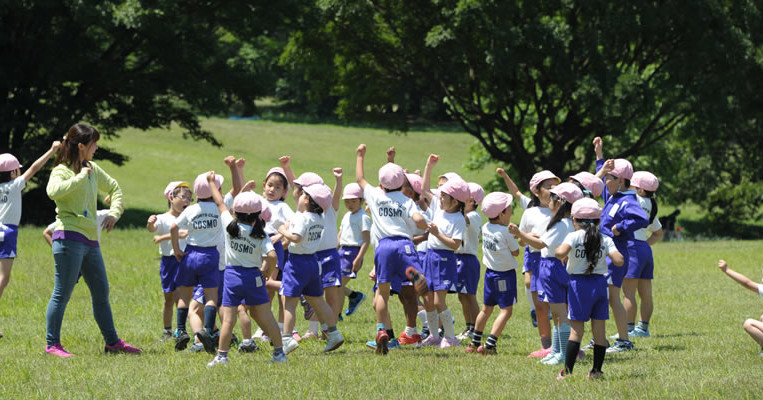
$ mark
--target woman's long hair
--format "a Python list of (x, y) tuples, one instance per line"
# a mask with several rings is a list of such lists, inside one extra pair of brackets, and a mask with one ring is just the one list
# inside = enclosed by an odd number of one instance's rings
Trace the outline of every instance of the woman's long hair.
[(64, 138), (62, 145), (54, 162), (54, 166), (63, 163), (64, 164), (78, 173), (82, 166), (78, 163), (80, 157), (78, 144), (89, 145), (91, 142), (100, 140), (100, 134), (96, 129), (86, 124), (79, 123), (73, 125), (68, 131)]

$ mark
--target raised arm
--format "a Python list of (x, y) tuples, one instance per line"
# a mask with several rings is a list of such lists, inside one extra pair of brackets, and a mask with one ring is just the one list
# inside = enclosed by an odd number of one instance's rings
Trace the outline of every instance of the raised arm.
[(502, 177), (509, 191), (509, 193), (513, 196), (515, 200), (520, 201), (523, 195), (522, 193), (514, 182), (506, 172), (503, 168), (497, 168), (496, 171), (498, 175)]
[(58, 200), (65, 197), (75, 190), (81, 185), (85, 183), (92, 171), (90, 167), (84, 167), (74, 176), (67, 178), (65, 176), (67, 170), (54, 168), (50, 175), (46, 190), (47, 194), (51, 200)]
[(750, 279), (743, 275), (729, 268), (725, 260), (719, 260), (718, 265), (719, 269), (735, 281), (740, 284), (744, 287), (754, 292), (758, 293), (758, 284), (754, 282)]
[[(231, 195), (234, 197), (239, 193), (244, 185), (243, 170), (245, 163), (245, 159), (236, 160), (234, 156), (230, 155), (224, 159), (224, 163), (228, 166), (231, 174), (231, 185), (232, 183)], [(239, 161), (241, 165), (239, 169)]]
[(218, 207), (218, 209), (221, 214), (227, 211), (227, 208), (224, 203), (223, 198), (219, 190), (216, 185), (215, 180), (215, 175), (214, 171), (210, 171), (206, 176), (207, 181), (210, 187), (212, 198), (215, 203)]
[(366, 150), (366, 144), (360, 144), (356, 150), (356, 180), (363, 191), (368, 183), (365, 178), (364, 173), (364, 161)]
[(290, 156), (286, 155), (287, 156), (282, 156), (279, 158), (279, 162), (281, 165), (286, 175), (289, 185), (289, 186), (293, 187), (293, 182), (296, 178), (291, 168), (290, 167)]
[(428, 201), (433, 197), (433, 193), (431, 191), (431, 174), (432, 170), (436, 165), (439, 160), (439, 156), (434, 154), (430, 154), (425, 167), (422, 185), (422, 191), (421, 196)]
[(604, 158), (603, 153), (603, 142), (601, 138), (602, 137), (595, 137), (593, 141), (594, 150), (596, 155), (596, 159), (598, 160), (602, 160)]
[(147, 219), (147, 230), (152, 233), (156, 231), (157, 229), (156, 225), (157, 217), (154, 213)]
[(50, 158), (53, 155), (57, 152), (61, 145), (61, 141), (54, 141), (51, 146), (49, 150), (47, 151), (40, 157), (23, 173), (22, 177), (24, 178), (25, 182), (29, 182), (32, 178), (45, 164)]
[(396, 150), (394, 146), (391, 147), (386, 150), (387, 162), (389, 163), (393, 163), (395, 162)]
[(336, 179), (336, 183), (333, 191), (332, 198), (332, 206), (336, 212), (339, 210), (340, 202), (342, 194), (342, 181), (343, 171), (341, 167), (333, 168), (333, 173)]

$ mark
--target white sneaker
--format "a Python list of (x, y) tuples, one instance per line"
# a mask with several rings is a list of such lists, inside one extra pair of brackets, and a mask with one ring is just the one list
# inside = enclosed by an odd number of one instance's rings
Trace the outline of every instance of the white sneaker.
[(546, 365), (558, 365), (564, 363), (564, 361), (561, 353), (553, 353), (554, 357), (546, 361), (542, 361), (540, 362)]
[(334, 350), (341, 346), (344, 342), (344, 338), (338, 330), (331, 332), (329, 332), (327, 338), (327, 343), (324, 352), (329, 352)]
[(292, 335), (286, 335), (282, 337), (284, 355), (285, 354), (287, 355), (296, 349), (299, 345), (299, 343), (290, 336)]
[(260, 328), (258, 328), (252, 337), (252, 339), (260, 339), (263, 337), (264, 333), (264, 331)]
[(228, 363), (228, 358), (217, 355), (212, 361), (207, 364), (207, 367), (213, 367), (217, 365), (227, 365)]

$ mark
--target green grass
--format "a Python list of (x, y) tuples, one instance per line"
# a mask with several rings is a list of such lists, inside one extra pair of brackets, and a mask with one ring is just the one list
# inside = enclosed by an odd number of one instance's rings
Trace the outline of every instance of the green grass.
[[(230, 366), (209, 371), (204, 365), (212, 358), (206, 354), (175, 353), (171, 343), (160, 343), (162, 299), (159, 286), (157, 255), (147, 232), (140, 230), (122, 230), (104, 234), (102, 246), (111, 285), (111, 300), (119, 336), (144, 349), (142, 356), (103, 356), (103, 342), (91, 313), (89, 292), (83, 282), (77, 285), (63, 322), (62, 343), (77, 357), (65, 360), (44, 355), (45, 308), (53, 287), (53, 263), (51, 254), (38, 229), (21, 228), (19, 254), (11, 282), (0, 304), (0, 325), (6, 337), (0, 340), (1, 390), (4, 398), (156, 398), (230, 396), (297, 398), (421, 398), (425, 396), (445, 398), (569, 398), (573, 396), (634, 398), (695, 397), (729, 398), (754, 397), (759, 379), (759, 349), (740, 327), (744, 319), (758, 316), (761, 300), (718, 272), (714, 262), (724, 256), (736, 270), (757, 279), (763, 259), (763, 241), (667, 243), (655, 246), (656, 278), (654, 282), (655, 312), (651, 326), (653, 338), (637, 340), (634, 352), (607, 356), (604, 368), (607, 380), (587, 383), (584, 377), (591, 364), (590, 355), (577, 365), (574, 376), (563, 383), (554, 381), (559, 368), (544, 366), (524, 357), (538, 346), (537, 331), (530, 325), (525, 297), (519, 295), (519, 303), (499, 342), (499, 356), (488, 358), (464, 353), (463, 348), (447, 351), (405, 348), (378, 358), (362, 344), (373, 336), (374, 316), (369, 303), (339, 325), (348, 342), (334, 354), (323, 354), (319, 343), (306, 343), (290, 356), (288, 365), (267, 365), (269, 349), (251, 355), (232, 354)], [(403, 314), (397, 300), (391, 302), (396, 331), (402, 329)], [(459, 329), (463, 327), (460, 307), (455, 297), (448, 297)], [(361, 278), (350, 285), (371, 294), (371, 282)], [(300, 319), (297, 327), (303, 332), (308, 324)], [(612, 320), (607, 325), (609, 335), (615, 332)]]

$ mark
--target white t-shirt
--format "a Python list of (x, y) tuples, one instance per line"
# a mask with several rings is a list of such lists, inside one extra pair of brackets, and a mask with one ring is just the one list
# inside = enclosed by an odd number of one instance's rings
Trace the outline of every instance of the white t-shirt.
[[(418, 211), (428, 225), (432, 220), (431, 216), (432, 214), (432, 210), (433, 209), (429, 208), (424, 212), (417, 204), (416, 206)], [(419, 229), (411, 219), (412, 228), (412, 232), (413, 236), (420, 236), (426, 233), (427, 229)], [(428, 240), (424, 240), (416, 245), (417, 252), (426, 252), (428, 248)]]
[(294, 211), (290, 208), (288, 204), (280, 200), (269, 202), (267, 202), (271, 215), (270, 221), (266, 222), (265, 231), (268, 234), (277, 234), (277, 228), (286, 222), (291, 220), (294, 215)]
[[(635, 240), (646, 241), (650, 234), (651, 233), (658, 231), (663, 228), (657, 216), (656, 215), (651, 224), (644, 228), (638, 230), (634, 232), (634, 236)], [(636, 195), (640, 205), (645, 212), (648, 218), (651, 214), (652, 206), (651, 199), (649, 198)]]
[(466, 214), (466, 218), (470, 221), (466, 228), (463, 245), (456, 250), (455, 253), (460, 254), (470, 254), (476, 256), (478, 255), (479, 243), (482, 219), (481, 215), (476, 211), (472, 211)]
[(380, 238), (380, 234), (376, 226), (372, 220), (370, 231), (371, 240), (371, 244), (374, 248), (374, 249), (378, 247), (379, 242)]
[(408, 224), (408, 220), (418, 213), (416, 206), (412, 200), (399, 191), (395, 192), (386, 193), (380, 188), (367, 184), (364, 191), (364, 197), (371, 211), (373, 218), (373, 222), (379, 234), (379, 238), (394, 237), (404, 237), (410, 239), (412, 238), (412, 233)]
[(215, 203), (206, 201), (191, 205), (184, 210), (175, 222), (179, 228), (188, 230), (187, 244), (202, 247), (207, 247), (218, 246), (222, 237), (224, 229), (220, 221), (220, 216), (218, 207)]
[(541, 249), (541, 257), (548, 258), (554, 258), (557, 247), (562, 244), (567, 234), (574, 231), (572, 220), (568, 218), (564, 218), (558, 222), (549, 230), (544, 233), (540, 238), (542, 242), (546, 244), (545, 248)]
[[(441, 212), (436, 214), (433, 222), (438, 228), (441, 233), (445, 236), (455, 240), (459, 240), (463, 241), (466, 230), (466, 222), (464, 216), (460, 212), (450, 213)], [(448, 247), (434, 235), (430, 233), (428, 237), (428, 249), (437, 250), (447, 250), (454, 251)]]
[(339, 241), (341, 246), (361, 246), (364, 242), (362, 232), (370, 231), (371, 227), (371, 220), (364, 210), (360, 209), (354, 213), (348, 212), (344, 214), (341, 224), (341, 236)]
[(324, 230), (324, 220), (322, 215), (308, 212), (299, 212), (294, 214), (290, 226), (289, 231), (294, 234), (300, 235), (303, 239), (298, 243), (291, 243), (289, 247), (289, 252), (295, 254), (313, 254), (318, 251), (319, 246), (322, 234)]
[(519, 200), (520, 207), (524, 210), (527, 210), (528, 206), (532, 199), (529, 197), (523, 194), (522, 194)]
[(338, 249), (337, 211), (331, 206), (323, 212), (324, 224), (324, 231), (321, 237), (320, 243), (318, 247), (318, 251), (330, 249)]
[(490, 223), (486, 223), (482, 228), (482, 242), (483, 254), (482, 263), (489, 269), (500, 272), (512, 270), (518, 268), (518, 263), (511, 253), (519, 250), (519, 246), (513, 235), (510, 234), (507, 226)]
[[(553, 215), (550, 209), (545, 207), (532, 207), (524, 211), (520, 221), (519, 230), (526, 233), (536, 233), (540, 238), (546, 231), (546, 229), (553, 216)], [(530, 252), (537, 252), (541, 251), (530, 246)]]
[[(155, 234), (158, 235), (162, 235), (169, 234), (172, 224), (175, 223), (176, 219), (171, 213), (167, 212), (156, 216), (157, 218), (155, 224), (156, 229)], [(167, 240), (159, 243), (159, 252), (161, 256), (173, 256), (174, 252), (171, 240)], [(179, 245), (181, 250), (185, 250), (186, 243), (186, 239), (179, 239)]]
[(760, 296), (763, 296), (763, 284), (758, 284), (758, 292)]
[[(571, 248), (568, 258), (566, 269), (569, 274), (584, 274), (587, 268), (589, 263), (587, 259), (584, 245), (585, 235), (585, 230), (577, 230), (568, 234), (564, 239), (563, 244), (568, 244)], [(610, 237), (600, 234), (602, 239), (599, 254), (598, 262), (592, 273), (597, 274), (605, 275), (608, 271), (606, 260), (607, 255), (618, 250)]]
[[(262, 239), (256, 239), (250, 236), (253, 227), (239, 223), (239, 238), (232, 238), (229, 234), (225, 233), (225, 259), (228, 261), (227, 265), (238, 266), (249, 268), (261, 268), (262, 264), (262, 259), (271, 251), (275, 251), (270, 239), (266, 237)], [(225, 227), (234, 220), (230, 212), (226, 211), (221, 216), (221, 220)]]
[(22, 198), (21, 194), (26, 184), (25, 180), (23, 176), (20, 176), (11, 181), (0, 184), (0, 223), (14, 225), (18, 225), (20, 221), (22, 210)]

